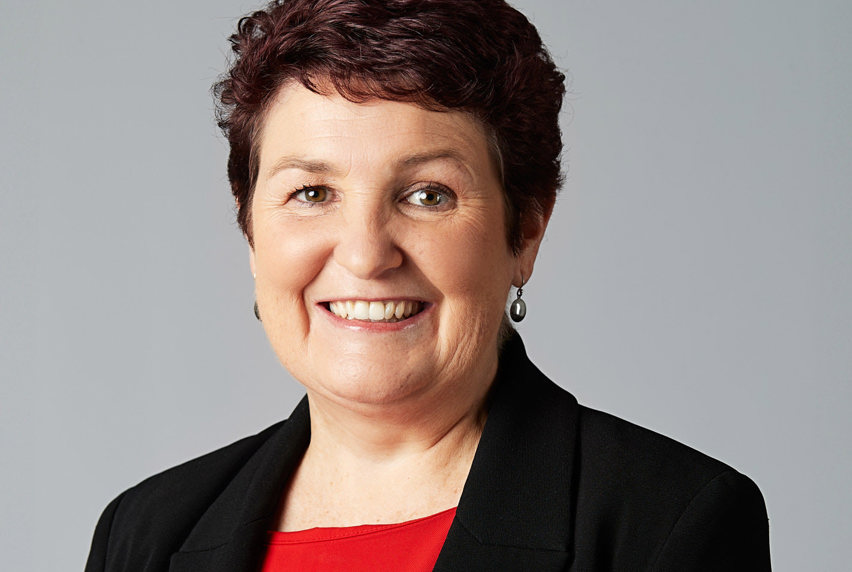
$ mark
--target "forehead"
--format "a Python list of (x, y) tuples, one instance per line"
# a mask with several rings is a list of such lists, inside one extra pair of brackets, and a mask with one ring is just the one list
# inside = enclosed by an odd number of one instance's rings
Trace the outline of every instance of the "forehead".
[(455, 110), (445, 111), (428, 110), (411, 103), (382, 100), (371, 100), (361, 103), (352, 102), (334, 92), (330, 95), (317, 94), (298, 84), (290, 84), (280, 90), (270, 105), (264, 117), (258, 139), (261, 167), (283, 155), (322, 156), (345, 154), (375, 159), (403, 154), (412, 155), (445, 151), (468, 162), (489, 164), (493, 162), (491, 139), (482, 123), (469, 113)]

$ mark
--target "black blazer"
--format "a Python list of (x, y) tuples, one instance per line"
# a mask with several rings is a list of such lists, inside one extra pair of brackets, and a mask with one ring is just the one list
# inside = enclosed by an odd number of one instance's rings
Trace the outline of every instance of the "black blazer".
[[(504, 346), (497, 377), (489, 397), (489, 415), (459, 505), (435, 568), (440, 571), (532, 571), (769, 570), (768, 523), (762, 495), (752, 481), (731, 468), (677, 442), (604, 413), (580, 406), (572, 395), (550, 382), (527, 358), (518, 335)], [(105, 510), (96, 528), (86, 571), (186, 571), (227, 572), (258, 569), (268, 530), (275, 525), (275, 513), (283, 490), (310, 440), (307, 399), (303, 399), (289, 419), (246, 439), (147, 479), (116, 498)]]

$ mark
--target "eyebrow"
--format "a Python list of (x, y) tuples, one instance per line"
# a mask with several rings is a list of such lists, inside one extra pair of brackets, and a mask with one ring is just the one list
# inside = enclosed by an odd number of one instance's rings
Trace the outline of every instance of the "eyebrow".
[(403, 158), (399, 163), (407, 167), (414, 167), (436, 161), (445, 160), (450, 160), (463, 170), (466, 175), (476, 181), (476, 175), (469, 163), (465, 159), (465, 155), (454, 149), (448, 148), (411, 155)]
[(306, 172), (320, 174), (329, 174), (334, 172), (334, 168), (329, 163), (319, 160), (304, 159), (291, 156), (284, 156), (268, 169), (268, 176), (271, 177), (281, 171), (288, 169), (298, 169)]
[[(268, 177), (272, 177), (280, 171), (288, 169), (297, 169), (305, 172), (317, 174), (334, 174), (336, 170), (331, 164), (322, 160), (307, 159), (294, 156), (284, 156), (274, 163), (268, 170)], [(415, 154), (404, 157), (396, 163), (406, 167), (417, 166), (438, 160), (449, 159), (468, 169), (467, 164), (462, 154), (453, 149), (441, 149)]]
[(408, 156), (402, 159), (401, 164), (405, 166), (416, 166), (437, 160), (448, 159), (454, 160), (462, 165), (467, 165), (461, 153), (453, 149), (442, 149)]

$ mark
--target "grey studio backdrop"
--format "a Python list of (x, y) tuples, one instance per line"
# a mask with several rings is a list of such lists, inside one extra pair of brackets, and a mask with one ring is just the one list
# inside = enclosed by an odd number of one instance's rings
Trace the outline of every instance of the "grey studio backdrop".
[[(848, 570), (850, 550), (852, 291), (852, 4), (845, 0), (802, 2), (784, 0), (603, 2), (520, 0), (515, 3), (538, 25), (558, 64), (571, 73), (572, 90), (564, 118), (566, 183), (526, 295), (530, 313), (520, 328), (534, 362), (584, 402), (676, 438), (731, 464), (754, 478), (767, 498), (775, 570)], [(0, 566), (3, 570), (81, 570), (96, 519), (108, 500), (148, 475), (259, 430), (288, 414), (303, 390), (281, 369), (252, 314), (252, 284), (245, 245), (234, 222), (225, 171), (226, 145), (215, 127), (208, 88), (224, 67), (227, 39), (238, 16), (257, 6), (247, 0), (31, 2), (4, 0), (0, 6), (2, 309), (0, 411), (2, 430)]]

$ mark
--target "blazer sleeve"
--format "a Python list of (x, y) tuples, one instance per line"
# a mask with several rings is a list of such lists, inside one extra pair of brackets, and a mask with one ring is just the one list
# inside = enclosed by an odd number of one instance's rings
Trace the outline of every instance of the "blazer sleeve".
[(771, 570), (769, 551), (768, 521), (764, 500), (757, 486), (748, 478), (733, 470), (727, 470), (713, 479), (698, 492), (675, 524), (661, 550), (654, 570), (667, 571), (737, 571), (762, 572)]
[(109, 504), (104, 510), (96, 526), (90, 550), (85, 569), (85, 572), (102, 572), (107, 569), (107, 553), (111, 530), (117, 509), (125, 493), (122, 493)]

